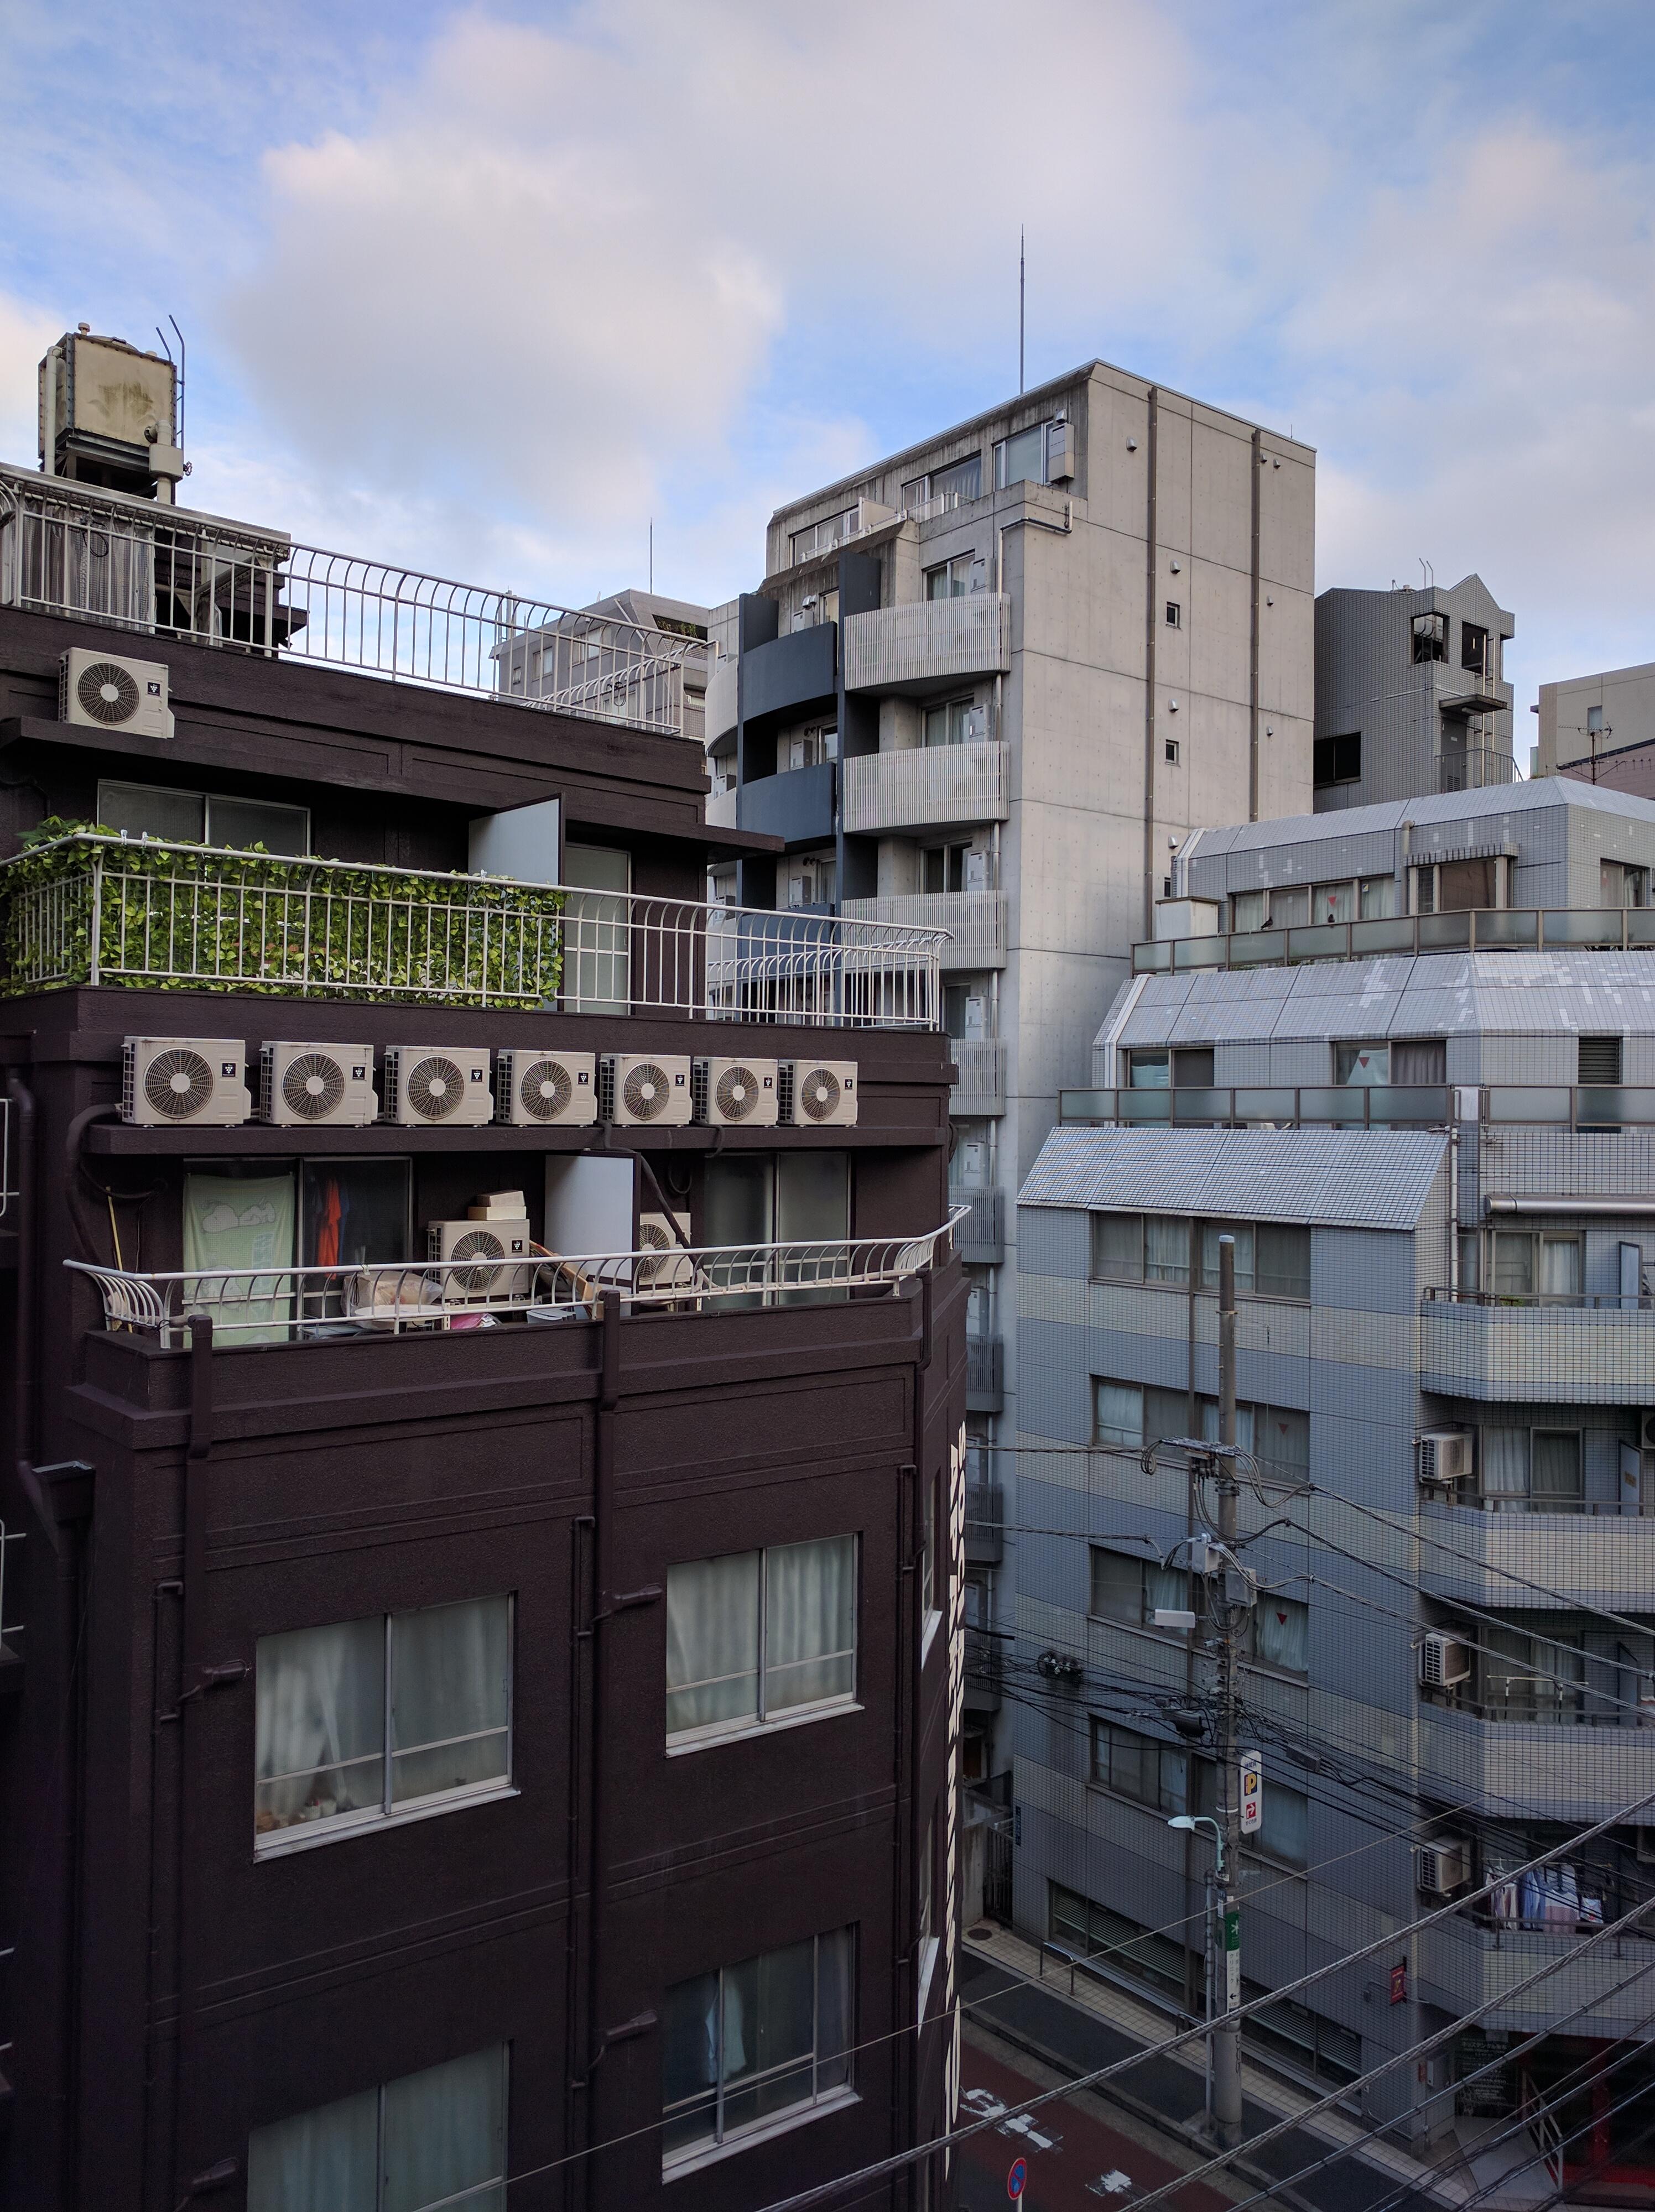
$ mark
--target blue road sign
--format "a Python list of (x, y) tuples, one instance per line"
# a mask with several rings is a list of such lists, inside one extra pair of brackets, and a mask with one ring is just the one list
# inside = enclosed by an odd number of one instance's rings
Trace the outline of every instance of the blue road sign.
[(1021, 2197), (1026, 2186), (1028, 2172), (1026, 2159), (1019, 2157), (1013, 2161), (1007, 2176), (1007, 2191), (1008, 2197), (1014, 2201)]

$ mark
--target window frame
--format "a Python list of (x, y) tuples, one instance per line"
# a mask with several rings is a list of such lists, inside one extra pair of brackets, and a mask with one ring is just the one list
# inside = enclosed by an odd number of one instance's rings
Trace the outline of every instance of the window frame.
[[(860, 1963), (859, 1923), (852, 1923), (798, 1939), (812, 1944), (812, 2040), (809, 2061), (812, 2085), (809, 2096), (726, 2131), (724, 2114), (731, 2085), (725, 2076), (726, 1977), (796, 1946), (788, 1943), (703, 1971), (717, 1981), (717, 2028), (712, 2097), (713, 2135), (671, 2150), (661, 2150), (662, 2180), (670, 2180), (799, 2126), (815, 2116), (860, 2100), (855, 2081)], [(824, 2057), (820, 2048), (821, 1943), (843, 1935), (849, 1950), (849, 1997), (843, 2050)], [(703, 2089), (668, 2104), (663, 2094), (661, 2112), (663, 2134), (675, 2114), (702, 2103), (709, 2093)], [(824, 2066), (843, 2067), (845, 2078), (822, 2089), (818, 2083)], [(760, 2069), (736, 2081), (735, 2094), (759, 2086)], [(770, 2072), (796, 2071), (803, 2062), (795, 2057), (778, 2062)], [(691, 1984), (703, 1979), (703, 1973), (684, 1978)], [(667, 1998), (683, 1983), (670, 1985)]]
[[(753, 1712), (663, 1734), (665, 1752), (668, 1759), (685, 1756), (733, 1741), (770, 1735), (862, 1709), (861, 1699), (861, 1643), (863, 1548), (861, 1531), (841, 1531), (829, 1535), (746, 1547), (758, 1557), (758, 1609), (755, 1668), (757, 1704)], [(800, 1543), (835, 1543), (849, 1539), (852, 1546), (853, 1597), (852, 1601), (851, 1689), (826, 1698), (780, 1708), (773, 1717), (766, 1711), (769, 1576), (766, 1564), (770, 1553), (791, 1549)], [(747, 1554), (719, 1553), (668, 1563), (668, 1581), (673, 1566), (699, 1566), (705, 1560)], [(668, 1683), (663, 1655), (663, 1719), (665, 1723), (665, 1700), (674, 1686)], [(818, 1654), (820, 1658), (843, 1658), (846, 1652)]]
[(1165, 619), (1166, 627), (1178, 630), (1182, 629), (1182, 605), (1180, 602), (1170, 599), (1165, 602)]
[(1329, 789), (1360, 782), (1362, 775), (1362, 732), (1360, 729), (1312, 738), (1312, 789)]
[[(139, 782), (121, 777), (99, 778), (96, 791), (97, 819), (101, 822), (104, 811), (104, 793), (122, 790), (139, 791), (161, 797), (199, 800), (202, 811), (202, 844), (216, 848), (211, 815), (215, 800), (226, 804), (269, 807), (302, 817), (304, 845), (301, 853), (275, 854), (271, 857), (303, 859), (314, 857), (312, 835), (313, 821), (312, 809), (307, 805), (212, 790)], [(156, 838), (155, 842), (196, 842), (189, 838), (180, 841)]]
[[(1035, 483), (1044, 486), (1049, 484), (1052, 430), (1057, 426), (1056, 416), (1025, 424), (994, 441), (992, 467), (994, 488), (996, 491), (1015, 488), (1019, 483)], [(1013, 444), (1032, 434), (1039, 438), (1039, 474), (1010, 477), (1007, 473), (1010, 465), (1007, 456)]]
[[(382, 1625), (381, 1803), (378, 1808), (362, 1808), (326, 1817), (253, 1833), (253, 1858), (258, 1862), (440, 1816), (478, 1804), (520, 1795), (514, 1776), (515, 1736), (516, 1592), (510, 1591), (440, 1601), (437, 1605), (356, 1616), (357, 1620), (379, 1619)], [(394, 1668), (392, 1622), (418, 1614), (502, 1597), (507, 1605), (507, 1717), (502, 1729), (472, 1731), (468, 1737), (446, 1739), (435, 1745), (403, 1747), (403, 1751), (439, 1749), (446, 1744), (498, 1734), (505, 1737), (505, 1771), (502, 1775), (399, 1802), (393, 1796), (397, 1750), (392, 1740)], [(258, 1698), (257, 1644), (283, 1634), (307, 1632), (303, 1630), (269, 1632), (255, 1642), (254, 1686), (255, 1716)], [(291, 1777), (257, 1777), (255, 1759), (253, 1793), (256, 1821), (259, 1790), (262, 1784)], [(311, 1623), (312, 1629), (346, 1626), (351, 1623)]]
[[(1202, 1295), (1215, 1295), (1217, 1284), (1206, 1279), (1205, 1249), (1208, 1237), (1245, 1231), (1250, 1237), (1254, 1254), (1250, 1283), (1238, 1282), (1238, 1296), (1301, 1306), (1310, 1304), (1313, 1249), (1309, 1243), (1311, 1224), (1275, 1221), (1242, 1221), (1209, 1217), (1147, 1213), (1136, 1209), (1087, 1208), (1088, 1233), (1087, 1280), (1095, 1283), (1129, 1283), (1188, 1290), (1191, 1285)], [(1262, 1232), (1301, 1234), (1306, 1241), (1304, 1292), (1258, 1288), (1258, 1256)], [(1187, 1230), (1188, 1253), (1183, 1273), (1149, 1274), (1149, 1223), (1182, 1223)], [(1105, 1224), (1135, 1224), (1136, 1270), (1124, 1273), (1120, 1266), (1105, 1266), (1103, 1251)], [(1164, 1258), (1156, 1264), (1164, 1268), (1169, 1264)]]
[[(463, 2054), (459, 2061), (442, 2062), (375, 2083), (372, 2090), (356, 2094), (376, 2098), (374, 2210), (379, 2212), (384, 2204), (386, 2177), (386, 2100), (389, 2093), (445, 2067), (497, 2052), (500, 2075), (501, 2164), (498, 2172), (465, 2186), (457, 2193), (427, 2199), (418, 2212), (446, 2212), (448, 2207), (461, 2208), (482, 2197), (484, 2191), (499, 2191), (502, 2200), (510, 2174), (511, 2096), (512, 2087), (511, 2042), (507, 2040)], [(356, 2098), (350, 2095), (307, 2108), (249, 2130), (244, 2160), (251, 2187), (255, 2155), (253, 2143), (259, 2135), (323, 2113), (334, 2105), (355, 2102)]]

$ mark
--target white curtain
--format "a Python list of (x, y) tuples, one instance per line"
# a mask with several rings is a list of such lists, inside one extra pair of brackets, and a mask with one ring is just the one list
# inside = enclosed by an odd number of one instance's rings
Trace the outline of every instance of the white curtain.
[(793, 1707), (854, 1694), (855, 1686), (855, 1539), (848, 1536), (776, 1547), (766, 1552), (764, 1709), (768, 1716)]
[[(507, 2052), (501, 2045), (392, 2081), (384, 2090), (383, 2191), (378, 2212), (417, 2212), (459, 2198), (469, 2212), (506, 2205)], [(309, 2212), (332, 2212), (326, 2199), (318, 2198)]]
[(1539, 1291), (1545, 1296), (1575, 1296), (1580, 1293), (1580, 1244), (1573, 1239), (1542, 1238)]
[(376, 2212), (379, 2092), (374, 2089), (252, 2131), (248, 2144), (247, 2212)]
[(1190, 1600), (1188, 1572), (1184, 1567), (1169, 1568), (1151, 1561), (1143, 1569), (1144, 1608), (1146, 1623), (1154, 1609), (1184, 1610), (1190, 1607)]
[(751, 1552), (672, 1565), (668, 1570), (666, 1729), (669, 1737), (685, 1731), (755, 1717), (758, 1710), (758, 1629), (760, 1553)]
[(381, 1806), (384, 1796), (384, 1621), (374, 1618), (262, 1638), (256, 1651), (256, 1832), (269, 1833), (301, 1822)]
[(391, 1632), (392, 1801), (403, 1801), (502, 1778), (508, 1772), (510, 1674), (510, 1600), (503, 1596), (416, 1610), (392, 1617)]
[(1549, 1504), (1566, 1510), (1583, 1498), (1581, 1440), (1579, 1431), (1534, 1431), (1531, 1446), (1530, 1505), (1542, 1510)]
[(1143, 1444), (1143, 1392), (1138, 1385), (1099, 1379), (1096, 1385), (1096, 1439), (1100, 1443), (1134, 1447)]
[(1529, 1486), (1529, 1435), (1527, 1430), (1512, 1427), (1486, 1427), (1481, 1437), (1482, 1487), (1486, 1499), (1506, 1499), (1526, 1498)]
[(1254, 1610), (1256, 1656), (1261, 1663), (1299, 1674), (1307, 1673), (1308, 1607), (1304, 1602), (1262, 1594)]

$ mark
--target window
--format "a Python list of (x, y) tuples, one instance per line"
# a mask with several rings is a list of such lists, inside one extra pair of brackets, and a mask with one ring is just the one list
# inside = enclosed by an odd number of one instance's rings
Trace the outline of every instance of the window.
[(1232, 933), (1246, 933), (1263, 929), (1266, 923), (1267, 894), (1263, 890), (1252, 890), (1232, 895), (1230, 924)]
[(1116, 1724), (1095, 1719), (1092, 1723), (1091, 1781), (1168, 1816), (1185, 1814), (1189, 1800), (1190, 1756), (1188, 1751)]
[(1176, 764), (1179, 757), (1179, 741), (1167, 738), (1165, 742), (1165, 758), (1168, 763)]
[(1444, 862), (1438, 866), (1434, 910), (1445, 913), (1494, 909), (1496, 906), (1494, 861), (1492, 857), (1485, 856)]
[(1165, 604), (1165, 621), (1168, 627), (1177, 629), (1181, 627), (1181, 607), (1179, 603), (1168, 600)]
[(836, 726), (820, 726), (795, 732), (778, 744), (778, 771), (789, 772), (811, 768), (837, 759), (838, 735)]
[(1390, 918), (1397, 913), (1397, 883), (1394, 875), (1360, 879), (1360, 917), (1363, 919)]
[[(924, 848), (922, 855), (923, 888), (927, 894), (958, 892), (987, 888), (986, 882), (968, 883), (968, 873), (986, 872), (986, 856), (973, 854), (970, 844), (957, 843)], [(968, 860), (975, 859), (985, 862), (983, 871), (968, 870)]]
[(1094, 1442), (1138, 1449), (1163, 1437), (1189, 1434), (1188, 1396), (1183, 1391), (1156, 1389), (1094, 1377)]
[(1303, 1677), (1308, 1674), (1308, 1607), (1304, 1601), (1261, 1591), (1250, 1616), (1250, 1656), (1258, 1665)]
[(1489, 634), (1487, 627), (1466, 622), (1461, 624), (1461, 666), (1463, 670), (1482, 675), (1486, 673)]
[(979, 451), (939, 470), (904, 483), (902, 488), (902, 505), (910, 515), (919, 507), (934, 501), (953, 507), (981, 496), (983, 475), (982, 456)]
[(1617, 1085), (1622, 1081), (1622, 1038), (1619, 1036), (1581, 1036), (1578, 1041), (1578, 1084), (1587, 1086)]
[(942, 991), (944, 1033), (954, 1041), (984, 1040), (989, 1034), (990, 998), (983, 978), (957, 983), (945, 983)]
[(1649, 872), (1646, 867), (1604, 860), (1600, 865), (1600, 903), (1606, 908), (1643, 908), (1649, 904)]
[(1049, 447), (1053, 431), (1062, 432), (1056, 422), (1034, 422), (1025, 430), (1014, 430), (1009, 438), (1002, 438), (995, 447), (995, 490), (1003, 491), (1014, 483), (1045, 483)]
[(696, 2154), (797, 2117), (850, 2092), (855, 1930), (846, 1927), (677, 1984), (666, 1991), (663, 2023), (663, 2166), (669, 2170)]
[(1171, 1054), (1166, 1048), (1130, 1049), (1127, 1054), (1128, 1086), (1137, 1089), (1165, 1089), (1171, 1081)]
[(1512, 1231), (1499, 1230), (1492, 1233), (1492, 1291), (1496, 1297), (1572, 1299), (1579, 1295), (1582, 1278), (1582, 1248), (1579, 1236), (1572, 1232)]
[(247, 2156), (246, 2212), (427, 2212), (427, 2208), (466, 2208), (466, 2212), (502, 2212), (507, 2198), (508, 2051), (498, 2045), (251, 2132)]
[(1483, 1503), (1488, 1510), (1572, 1512), (1580, 1510), (1584, 1498), (1581, 1432), (1578, 1430), (1488, 1426), (1482, 1431), (1478, 1453)]
[(1310, 1231), (1306, 1225), (1293, 1224), (1189, 1223), (1177, 1218), (1099, 1212), (1091, 1214), (1091, 1273), (1093, 1279), (1188, 1282), (1192, 1235), (1198, 1231), (1200, 1247), (1199, 1287), (1214, 1291), (1218, 1285), (1218, 1239), (1224, 1233), (1236, 1239), (1236, 1284), (1240, 1294), (1308, 1300), (1310, 1293)]
[(1447, 657), (1447, 617), (1442, 613), (1427, 612), (1415, 615), (1412, 619), (1412, 660), (1415, 665), (1445, 661)]
[(921, 1533), (921, 1616), (928, 1625), (937, 1610), (938, 1575), (936, 1553), (939, 1522), (938, 1497), (939, 1477), (934, 1474), (920, 1480), (922, 1523)]
[(1312, 919), (1317, 923), (1342, 923), (1355, 919), (1355, 886), (1353, 881), (1342, 881), (1316, 885), (1312, 894), (1311, 910)]
[(1482, 1712), (1490, 1720), (1526, 1723), (1572, 1724), (1581, 1719), (1586, 1681), (1585, 1651), (1561, 1650), (1556, 1646), (1569, 1640), (1561, 1623), (1547, 1623), (1547, 1640), (1538, 1641), (1518, 1630), (1481, 1625), (1476, 1636), (1482, 1647), (1477, 1661)]
[(989, 735), (989, 709), (968, 696), (927, 708), (923, 717), (922, 742), (926, 747), (985, 742)]
[(411, 1248), (411, 1163), (406, 1159), (324, 1158), (300, 1163), (299, 1210), (301, 1265), (339, 1267), (366, 1263), (392, 1264), (408, 1260)]
[(727, 1734), (799, 1719), (851, 1702), (856, 1689), (856, 1539), (847, 1535), (672, 1565), (667, 1577), (666, 1734), (669, 1744), (688, 1747)]
[(1605, 733), (1603, 707), (1600, 704), (1588, 707), (1585, 728), (1588, 736), (1598, 736)]
[(1384, 1086), (1390, 1084), (1390, 1045), (1386, 1040), (1335, 1044), (1335, 1081), (1340, 1085), (1361, 1086)]
[(1319, 789), (1360, 781), (1361, 775), (1361, 734), (1360, 731), (1314, 738), (1312, 748), (1312, 788)]
[(105, 781), (97, 787), (97, 819), (102, 826), (127, 835), (240, 848), (260, 845), (275, 855), (303, 856), (310, 853), (310, 816), (307, 808), (242, 798)]
[(255, 1849), (262, 1851), (437, 1808), (439, 1802), (500, 1791), (509, 1784), (511, 1760), (512, 1605), (501, 1595), (265, 1636), (256, 1644)]
[(928, 601), (946, 600), (984, 589), (984, 562), (970, 549), (924, 572), (925, 597)]
[(1152, 1282), (1187, 1284), (1190, 1278), (1190, 1223), (1178, 1218), (1151, 1215), (1145, 1218), (1145, 1280)]
[(828, 551), (855, 533), (860, 509), (859, 501), (841, 511), (790, 535), (791, 563), (797, 563)]
[(1273, 889), (1269, 896), (1270, 927), (1274, 928), (1293, 927), (1307, 924), (1310, 920), (1310, 893), (1308, 888), (1284, 886)]
[[(1184, 1567), (1169, 1568), (1154, 1560), (1095, 1545), (1091, 1551), (1091, 1613), (1096, 1617), (1134, 1627), (1150, 1627), (1156, 1610), (1186, 1610), (1190, 1607), (1190, 1577)], [(1151, 1407), (1150, 1425), (1170, 1434), (1182, 1434), (1186, 1418), (1183, 1393), (1149, 1392), (1150, 1400), (1164, 1401), (1159, 1408)]]

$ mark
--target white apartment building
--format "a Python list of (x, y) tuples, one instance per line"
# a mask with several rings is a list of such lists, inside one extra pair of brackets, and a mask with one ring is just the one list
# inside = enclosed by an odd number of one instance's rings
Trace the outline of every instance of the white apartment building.
[(1093, 1036), (1173, 884), (1173, 856), (1192, 826), (1311, 810), (1315, 457), (1312, 449), (1096, 361), (782, 508), (770, 520), (763, 583), (709, 618), (716, 655), (706, 694), (713, 821), (782, 838), (782, 853), (741, 859), (721, 882), (742, 902), (945, 927), (945, 1019), (956, 1042), (952, 1198), (972, 1209), (964, 1242), (972, 1283), (969, 1418), (976, 1451), (968, 1537), (977, 1637), (967, 1692), (966, 1773), (984, 1777), (1005, 1767), (995, 1629), (1010, 1630), (1016, 1575), (1014, 1454), (1018, 1385), (1016, 1192), (1056, 1120), (1058, 1088), (1086, 1067)]

